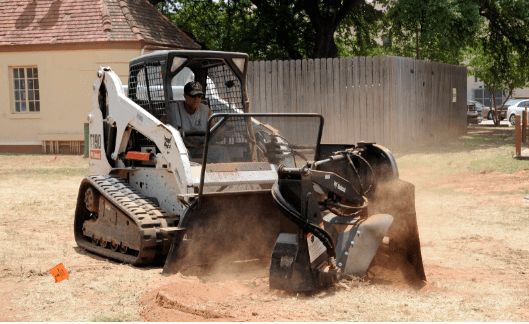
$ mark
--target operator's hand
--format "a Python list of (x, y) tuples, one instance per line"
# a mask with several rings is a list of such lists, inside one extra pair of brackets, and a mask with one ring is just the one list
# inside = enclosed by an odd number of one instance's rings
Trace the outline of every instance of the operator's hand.
[(280, 160), (282, 159), (281, 155), (283, 154), (283, 151), (281, 147), (281, 143), (279, 143), (278, 139), (279, 138), (275, 136), (271, 136), (271, 140), (267, 143), (265, 144), (266, 150), (266, 154), (269, 162), (275, 164), (279, 164)]

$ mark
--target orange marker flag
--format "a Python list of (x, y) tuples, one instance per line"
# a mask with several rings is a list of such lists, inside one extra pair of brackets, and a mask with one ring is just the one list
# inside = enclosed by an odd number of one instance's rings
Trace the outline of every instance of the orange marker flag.
[(62, 263), (49, 270), (52, 275), (55, 279), (55, 283), (57, 283), (65, 279), (69, 278), (69, 276), (65, 268)]

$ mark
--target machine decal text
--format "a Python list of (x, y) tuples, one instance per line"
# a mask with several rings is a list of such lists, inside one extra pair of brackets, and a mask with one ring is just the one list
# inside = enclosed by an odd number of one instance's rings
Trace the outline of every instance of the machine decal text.
[(90, 159), (94, 159), (101, 160), (101, 150), (90, 150)]
[(90, 134), (90, 148), (93, 149), (101, 149), (101, 135), (99, 134)]
[(172, 137), (168, 138), (164, 136), (165, 140), (164, 147), (168, 149), (172, 148), (171, 147), (171, 138)]
[(341, 186), (338, 182), (334, 181), (334, 187), (341, 191), (345, 193), (346, 189), (345, 187)]

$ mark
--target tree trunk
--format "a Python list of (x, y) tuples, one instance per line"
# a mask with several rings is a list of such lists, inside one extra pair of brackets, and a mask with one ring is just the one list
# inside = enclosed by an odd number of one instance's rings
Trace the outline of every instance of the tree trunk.
[[(494, 112), (493, 119), (495, 128), (496, 127), (500, 126), (501, 112), (499, 113), (497, 108), (495, 95), (496, 91), (497, 90), (493, 87), (494, 88), (489, 88), (490, 91), (492, 91), (493, 100)], [(492, 104), (491, 107), (492, 109)]]
[(314, 51), (312, 57), (315, 58), (328, 58), (333, 57), (331, 58), (337, 57), (338, 51), (336, 43), (335, 45), (333, 22), (330, 27), (329, 25), (323, 26), (316, 30), (316, 34)]

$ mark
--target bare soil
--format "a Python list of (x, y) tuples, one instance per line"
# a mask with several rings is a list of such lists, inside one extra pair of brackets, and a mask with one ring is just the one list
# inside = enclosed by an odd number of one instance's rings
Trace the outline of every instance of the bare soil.
[[(401, 178), (416, 185), (416, 207), (423, 259), (427, 281), (410, 285), (403, 270), (373, 266), (364, 279), (351, 278), (327, 289), (308, 294), (296, 294), (268, 289), (268, 269), (266, 261), (219, 265), (211, 269), (193, 269), (171, 276), (163, 276), (161, 266), (135, 267), (107, 260), (86, 252), (76, 246), (73, 234), (73, 214), (79, 184), (87, 167), (86, 159), (70, 156), (0, 156), (0, 271), (0, 321), (327, 321), (529, 321), (529, 247), (527, 243), (529, 220), (529, 185), (529, 170), (521, 169), (514, 173), (504, 173), (487, 169), (473, 171), (455, 166), (459, 161), (433, 149), (425, 153), (404, 155), (397, 158)], [(48, 270), (62, 262), (71, 277), (57, 284)], [(462, 159), (468, 154), (490, 154), (495, 147), (456, 151)]]

